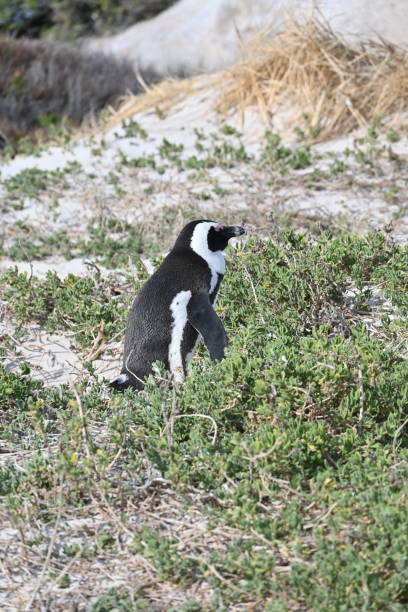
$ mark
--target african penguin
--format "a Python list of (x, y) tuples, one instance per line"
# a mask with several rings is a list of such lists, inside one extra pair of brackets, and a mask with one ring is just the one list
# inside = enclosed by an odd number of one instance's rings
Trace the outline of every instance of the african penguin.
[(245, 230), (238, 226), (224, 226), (208, 220), (199, 220), (188, 223), (179, 234), (174, 246), (161, 265), (142, 288), (136, 297), (129, 316), (125, 339), (123, 365), (120, 375), (110, 383), (111, 387), (121, 391), (130, 386), (138, 390), (142, 389), (146, 378), (152, 371), (152, 363), (160, 360), (170, 372), (175, 383), (183, 382), (187, 366), (193, 355), (199, 339), (203, 338), (212, 360), (222, 360), (227, 343), (227, 339), (223, 325), (213, 307), (225, 270), (224, 251), (230, 238), (244, 234)]

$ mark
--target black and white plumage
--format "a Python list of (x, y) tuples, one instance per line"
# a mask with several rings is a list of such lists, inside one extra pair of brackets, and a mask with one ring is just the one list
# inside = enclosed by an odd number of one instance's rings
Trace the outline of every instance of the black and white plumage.
[(182, 383), (189, 363), (201, 336), (207, 347), (212, 360), (222, 359), (227, 345), (227, 339), (223, 325), (213, 307), (225, 270), (224, 250), (230, 238), (244, 234), (245, 230), (238, 226), (223, 226), (207, 219), (188, 223), (180, 233), (173, 248), (158, 269), (144, 285), (136, 297), (129, 316), (125, 339), (123, 365), (120, 375), (110, 383), (111, 387), (121, 391), (130, 386), (139, 390), (143, 388), (146, 377), (152, 372), (152, 364), (156, 361), (162, 361), (176, 383)]

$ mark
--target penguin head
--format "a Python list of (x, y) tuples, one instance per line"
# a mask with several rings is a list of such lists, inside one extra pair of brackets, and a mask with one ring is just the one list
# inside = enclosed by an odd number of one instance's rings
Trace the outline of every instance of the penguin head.
[(228, 244), (229, 239), (235, 237), (239, 236), (245, 233), (244, 227), (236, 226), (225, 226), (209, 220), (199, 220), (191, 222), (185, 226), (179, 235), (175, 244), (175, 248), (191, 248), (197, 252), (202, 251), (207, 249), (213, 252), (224, 250)]

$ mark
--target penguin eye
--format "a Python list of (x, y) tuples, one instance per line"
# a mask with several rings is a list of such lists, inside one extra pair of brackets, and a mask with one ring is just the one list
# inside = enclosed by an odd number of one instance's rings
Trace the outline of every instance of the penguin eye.
[(223, 230), (224, 228), (224, 226), (222, 225), (216, 225), (214, 228), (214, 230), (218, 232), (219, 231)]

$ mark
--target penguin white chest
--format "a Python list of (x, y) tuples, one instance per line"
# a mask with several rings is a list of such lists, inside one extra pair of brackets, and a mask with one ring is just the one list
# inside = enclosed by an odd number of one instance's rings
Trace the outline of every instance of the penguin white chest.
[(171, 338), (168, 353), (169, 368), (175, 381), (179, 383), (183, 382), (184, 378), (184, 371), (182, 353), (182, 343), (184, 331), (187, 321), (187, 307), (192, 295), (191, 290), (179, 292), (173, 299), (170, 305), (170, 309), (173, 321), (171, 331)]

